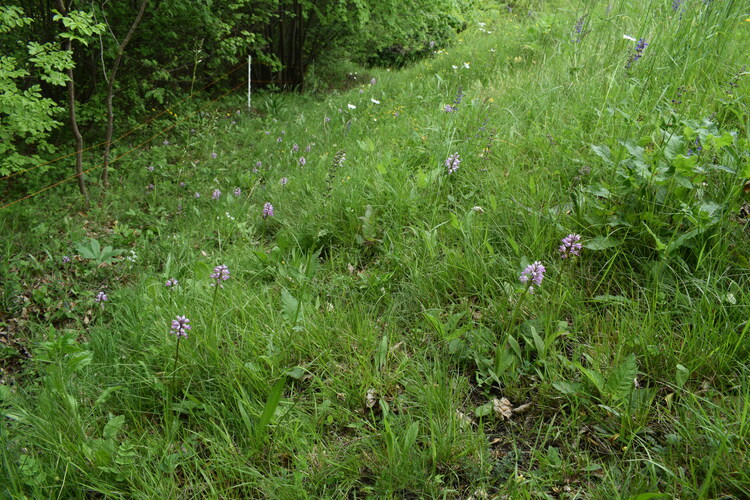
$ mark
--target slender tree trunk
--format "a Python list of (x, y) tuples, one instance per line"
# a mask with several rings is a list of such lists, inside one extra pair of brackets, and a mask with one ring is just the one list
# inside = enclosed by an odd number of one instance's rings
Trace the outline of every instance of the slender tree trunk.
[[(76, 174), (78, 178), (78, 182), (79, 190), (84, 197), (85, 207), (88, 211), (89, 203), (89, 197), (86, 188), (83, 176), (82, 163), (83, 139), (77, 124), (75, 109), (75, 88), (72, 68), (67, 68), (67, 74), (68, 78), (67, 85), (68, 100), (69, 116), (72, 130), (76, 140)], [(64, 4), (63, 0), (58, 0), (59, 11), (64, 16), (68, 14)], [(65, 44), (65, 51), (71, 51), (71, 39), (67, 38)]]
[(296, 44), (296, 58), (295, 62), (296, 84), (301, 91), (304, 84), (304, 77), (305, 71), (303, 58), (304, 48), (304, 40), (305, 36), (304, 29), (304, 20), (302, 14), (302, 5), (296, 0), (295, 0), (297, 15), (296, 20), (297, 28), (295, 46)]
[(108, 119), (105, 142), (102, 180), (105, 188), (109, 187), (108, 175), (109, 165), (109, 157), (113, 132), (113, 108), (112, 104), (115, 78), (124, 53), (125, 48), (128, 44), (143, 15), (148, 0), (142, 0), (138, 13), (129, 30), (125, 38), (119, 46), (117, 56), (115, 60), (109, 77), (107, 93), (107, 109)]

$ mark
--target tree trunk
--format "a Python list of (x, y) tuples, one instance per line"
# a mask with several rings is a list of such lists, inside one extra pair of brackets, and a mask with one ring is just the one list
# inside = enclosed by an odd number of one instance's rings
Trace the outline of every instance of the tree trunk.
[[(69, 116), (72, 130), (76, 140), (76, 174), (78, 178), (78, 182), (79, 190), (84, 198), (86, 211), (89, 206), (89, 199), (84, 180), (82, 166), (83, 140), (77, 124), (75, 109), (75, 88), (72, 67), (67, 70), (68, 81), (67, 85)], [(63, 0), (58, 0), (58, 5), (60, 13), (65, 17), (67, 13)], [(67, 38), (65, 42), (65, 51), (71, 51), (71, 39)]]
[(133, 34), (143, 15), (148, 0), (142, 0), (138, 13), (129, 30), (125, 38), (119, 46), (117, 56), (113, 64), (113, 67), (109, 77), (107, 93), (107, 108), (108, 120), (106, 132), (104, 154), (104, 160), (102, 176), (102, 180), (105, 188), (109, 187), (108, 175), (109, 165), (109, 156), (113, 131), (113, 107), (112, 105), (114, 84), (117, 72), (122, 59), (125, 47), (127, 46)]

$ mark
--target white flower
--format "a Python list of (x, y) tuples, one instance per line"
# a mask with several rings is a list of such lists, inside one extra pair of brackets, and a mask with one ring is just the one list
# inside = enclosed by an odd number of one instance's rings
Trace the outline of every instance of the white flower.
[(468, 69), (470, 68), (469, 62), (466, 62), (463, 64), (463, 68)]
[(349, 109), (356, 109), (356, 106), (352, 104), (349, 104), (347, 105)]
[(480, 22), (477, 24), (481, 27), (487, 26), (486, 25), (486, 23), (482, 22)]
[(452, 65), (452, 67), (454, 70), (459, 68), (455, 65)]
[(375, 104), (380, 104), (380, 101), (377, 100), (373, 98), (371, 98), (371, 102)]
[(623, 34), (623, 39), (624, 39), (635, 42), (636, 40), (636, 39), (625, 34)]

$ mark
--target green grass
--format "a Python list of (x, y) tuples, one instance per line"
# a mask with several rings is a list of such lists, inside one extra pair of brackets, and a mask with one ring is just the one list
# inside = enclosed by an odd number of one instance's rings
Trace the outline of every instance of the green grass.
[[(487, 1), (454, 47), (437, 47), (434, 57), (399, 71), (358, 69), (363, 84), (327, 95), (259, 94), (249, 115), (240, 97), (227, 97), (167, 135), (170, 145), (139, 150), (122, 160), (109, 194), (92, 185), (96, 206), (84, 214), (71, 187), (47, 192), (0, 212), (2, 271), (2, 468), (0, 487), (7, 498), (366, 498), (745, 498), (750, 496), (750, 353), (748, 232), (742, 187), (750, 172), (747, 94), (750, 15), (739, 2), (685, 2), (676, 14), (667, 1), (516, 6), (512, 13)], [(532, 261), (542, 261), (548, 272), (534, 294), (527, 294), (517, 277)], [(556, 248), (569, 232), (583, 235), (582, 256), (563, 261)], [(169, 328), (176, 314), (190, 317), (192, 328), (181, 342), (174, 372), (176, 339)], [(210, 272), (221, 263), (232, 273), (221, 289), (211, 286)], [(635, 45), (622, 35), (649, 41), (641, 57), (625, 67)], [(456, 151), (463, 159), (457, 172), (448, 175), (443, 164)], [(120, 252), (82, 251), (93, 239)], [(265, 202), (274, 205), (273, 217), (260, 217)], [(442, 110), (463, 93), (455, 113)], [(347, 152), (339, 167), (332, 167), (337, 151)], [(573, 26), (585, 15), (580, 42)], [(107, 291), (107, 303), (93, 301), (98, 291)], [(163, 286), (168, 277), (180, 281), (173, 290)]]

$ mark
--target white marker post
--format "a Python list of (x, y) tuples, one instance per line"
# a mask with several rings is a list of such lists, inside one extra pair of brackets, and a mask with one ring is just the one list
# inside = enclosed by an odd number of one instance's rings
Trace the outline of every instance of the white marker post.
[(252, 56), (248, 56), (248, 112), (251, 112), (251, 68)]

